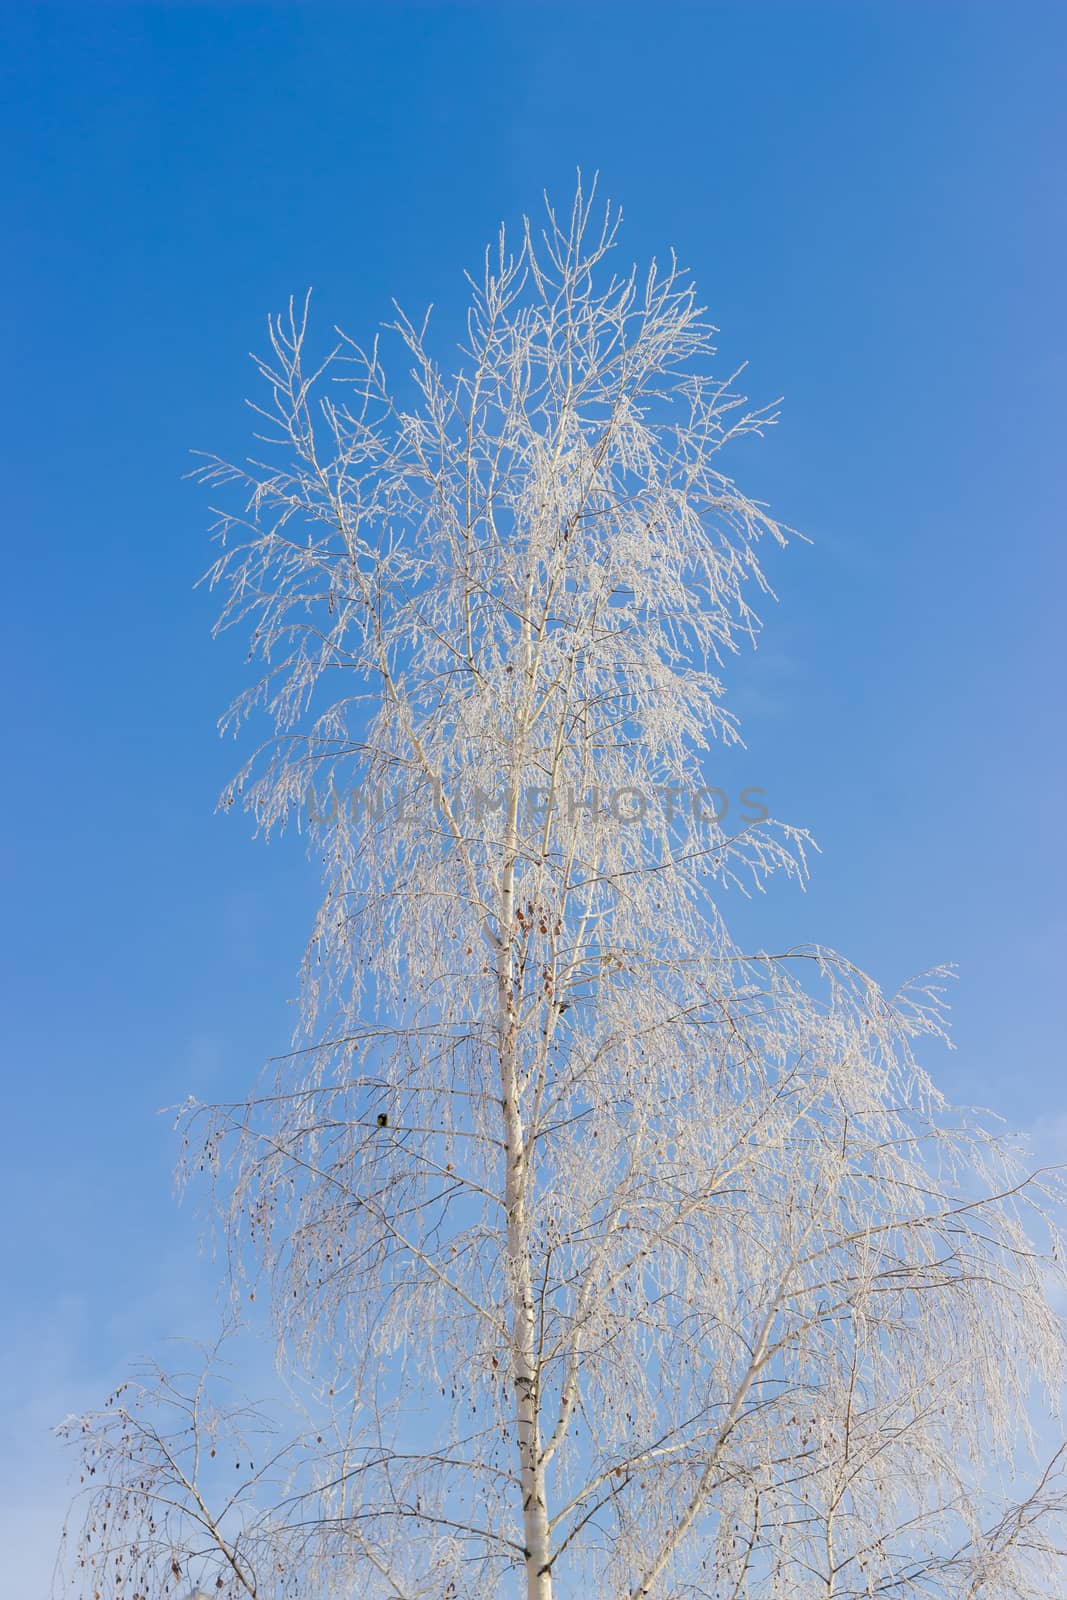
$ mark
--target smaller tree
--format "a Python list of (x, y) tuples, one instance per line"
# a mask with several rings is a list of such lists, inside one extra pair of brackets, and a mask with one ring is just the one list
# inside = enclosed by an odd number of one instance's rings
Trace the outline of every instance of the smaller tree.
[(596, 226), (580, 191), (570, 215), (489, 254), (473, 293), (461, 372), (449, 377), (427, 352), (425, 328), (399, 320), (411, 392), (391, 391), (378, 355), (342, 339), (324, 366), (306, 362), (306, 313), (272, 325), (263, 461), (208, 467), (209, 480), (244, 484), (246, 509), (222, 517), (224, 625), (246, 627), (265, 673), (236, 710), (271, 727), (234, 789), (266, 830), (298, 816), (325, 867), (325, 894), (304, 968), (304, 1026), (295, 1050), (248, 1103), (186, 1110), (186, 1167), (217, 1179), (235, 1276), (268, 1289), (281, 1361), (311, 1384), (312, 1427), (236, 1493), (201, 1487), (205, 1438), (228, 1420), (166, 1383), (155, 1396), (179, 1426), (163, 1426), (142, 1391), (81, 1426), (100, 1477), (86, 1557), (94, 1595), (158, 1595), (190, 1576), (223, 1595), (489, 1600), (495, 1596), (755, 1600), (1046, 1600), (1063, 1577), (1061, 1456), (1026, 1485), (1034, 1396), (1057, 1396), (1065, 1346), (1048, 1285), (1062, 1281), (1058, 1188), (983, 1122), (947, 1108), (920, 1063), (921, 1041), (942, 1031), (938, 976), (891, 994), (826, 950), (745, 951), (720, 914), (725, 889), (803, 870), (803, 836), (761, 817), (732, 832), (708, 796), (701, 752), (738, 732), (724, 701), (723, 664), (755, 632), (760, 542), (787, 533), (719, 469), (720, 451), (770, 420), (708, 374), (710, 328), (679, 268), (609, 276), (617, 219)]
[(230, 1597), (293, 1592), (284, 1579), (293, 1566), (293, 1537), (272, 1509), (290, 1483), (299, 1446), (292, 1438), (280, 1443), (277, 1426), (261, 1410), (233, 1397), (228, 1374), (220, 1363), (220, 1347), (193, 1350), (193, 1367), (170, 1372), (152, 1362), (120, 1384), (101, 1411), (67, 1419), (58, 1432), (80, 1452), (81, 1533), (63, 1553), (57, 1573), (60, 1587), (89, 1595), (120, 1595), (131, 1600), (152, 1600), (160, 1594), (188, 1594), (190, 1577), (199, 1580), (193, 1594)]

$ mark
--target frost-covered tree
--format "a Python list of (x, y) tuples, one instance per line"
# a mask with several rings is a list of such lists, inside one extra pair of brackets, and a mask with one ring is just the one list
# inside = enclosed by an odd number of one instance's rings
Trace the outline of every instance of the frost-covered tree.
[(740, 827), (713, 802), (702, 752), (739, 737), (719, 673), (756, 630), (760, 543), (787, 535), (719, 466), (726, 446), (770, 421), (707, 371), (712, 330), (678, 266), (611, 275), (617, 220), (579, 192), (571, 212), (486, 253), (455, 376), (433, 359), (425, 325), (395, 322), (406, 374), (391, 387), (378, 352), (343, 337), (321, 365), (306, 359), (306, 310), (272, 324), (257, 458), (239, 468), (211, 461), (204, 476), (247, 492), (220, 524), (223, 625), (247, 631), (264, 672), (233, 713), (267, 733), (233, 789), (266, 831), (297, 820), (324, 866), (324, 896), (304, 965), (301, 1038), (246, 1104), (186, 1108), (185, 1167), (214, 1175), (235, 1276), (270, 1293), (280, 1362), (300, 1387), (308, 1427), (232, 1481), (230, 1423), (250, 1424), (241, 1408), (206, 1401), (211, 1379), (143, 1381), (71, 1429), (85, 1444), (90, 1512), (74, 1564), (86, 1595), (208, 1594), (420, 1600), (661, 1600), (699, 1596), (725, 1600), (1045, 1600), (1065, 1587), (1060, 1460), (1043, 1466), (1028, 1420), (1056, 1406), (1063, 1360), (1056, 1188), (983, 1122), (947, 1108), (920, 1063), (921, 1040), (941, 1030), (938, 977), (891, 996), (842, 958), (816, 947), (771, 954), (738, 947), (722, 919), (725, 891), (803, 869), (803, 836), (751, 809)]

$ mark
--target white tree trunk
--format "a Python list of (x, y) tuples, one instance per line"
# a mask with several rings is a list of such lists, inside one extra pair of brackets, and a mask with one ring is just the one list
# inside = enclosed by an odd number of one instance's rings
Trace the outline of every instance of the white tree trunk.
[(539, 1420), (540, 1398), (528, 1200), (528, 1158), (520, 1098), (522, 1090), (517, 1052), (518, 1017), (513, 948), (515, 866), (512, 856), (518, 795), (513, 786), (509, 793), (501, 901), (501, 944), (498, 963), (498, 1040), (504, 1133), (506, 1240), (512, 1287), (511, 1355), (522, 1504), (527, 1600), (552, 1600), (550, 1536)]

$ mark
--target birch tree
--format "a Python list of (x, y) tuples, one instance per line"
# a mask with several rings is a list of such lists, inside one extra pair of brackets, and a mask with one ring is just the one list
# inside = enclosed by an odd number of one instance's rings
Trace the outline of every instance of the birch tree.
[(217, 1472), (214, 1440), (231, 1412), (202, 1410), (164, 1375), (71, 1427), (89, 1461), (89, 1514), (72, 1569), (85, 1594), (126, 1597), (181, 1593), (419, 1600), (860, 1600), (1044, 1600), (1064, 1587), (1062, 1458), (1040, 1455), (1062, 1379), (1060, 1192), (989, 1120), (947, 1106), (922, 1065), (925, 1043), (943, 1032), (942, 973), (890, 993), (827, 949), (743, 949), (723, 920), (728, 896), (804, 870), (804, 834), (716, 802), (710, 753), (739, 739), (725, 673), (757, 633), (762, 549), (790, 534), (725, 473), (727, 447), (773, 421), (712, 373), (712, 334), (689, 278), (672, 259), (645, 272), (613, 270), (618, 218), (579, 190), (571, 211), (495, 243), (475, 277), (457, 370), (433, 356), (427, 324), (396, 316), (400, 379), (387, 380), (383, 351), (340, 335), (323, 361), (310, 358), (307, 306), (271, 323), (253, 460), (206, 463), (203, 478), (225, 489), (213, 583), (262, 671), (232, 710), (231, 727), (252, 727), (251, 757), (224, 799), (247, 806), (263, 831), (299, 825), (323, 871), (323, 896), (303, 965), (300, 1037), (245, 1103), (185, 1107), (183, 1171), (214, 1183), (237, 1295), (270, 1302), (280, 1364), (299, 1386), (307, 1425), (236, 1486)]

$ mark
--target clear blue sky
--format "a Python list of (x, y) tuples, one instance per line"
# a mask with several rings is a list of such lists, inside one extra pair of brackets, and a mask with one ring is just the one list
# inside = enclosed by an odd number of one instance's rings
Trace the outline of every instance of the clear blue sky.
[(740, 912), (754, 943), (814, 939), (839, 947), (890, 983), (941, 960), (957, 960), (956, 1053), (933, 1063), (952, 1095), (997, 1106), (1050, 1149), (1067, 1146), (1062, 1054), (1065, 936), (1063, 849), (1064, 333), (1067, 7), (934, 3), (742, 5), (385, 5), (6, 8), (3, 33), (6, 673), (2, 955), (5, 1158), (0, 1172), (8, 1414), (0, 1536), (12, 1600), (43, 1596), (66, 1466), (45, 1432), (56, 1416), (101, 1397), (130, 1355), (210, 1325), (213, 1269), (197, 1262), (193, 1218), (170, 1198), (170, 1124), (154, 1112), (188, 1094), (239, 1094), (267, 1054), (283, 1046), (315, 881), (297, 846), (253, 843), (246, 819), (214, 814), (215, 797), (237, 756), (214, 735), (214, 719), (243, 680), (237, 644), (210, 644), (211, 598), (192, 587), (209, 556), (204, 498), (181, 479), (191, 447), (240, 453), (249, 425), (241, 406), (266, 315), (311, 283), (320, 317), (364, 334), (389, 313), (389, 296), (454, 317), (484, 239), (549, 189), (565, 197), (580, 163), (624, 206), (627, 255), (676, 248), (693, 269), (721, 335), (724, 366), (748, 357), (750, 394), (785, 401), (782, 427), (735, 462), (746, 484), (816, 541), (773, 562), (779, 594), (759, 653), (733, 675), (749, 748), (738, 771), (821, 842), (813, 885)]

